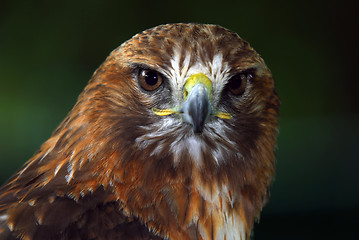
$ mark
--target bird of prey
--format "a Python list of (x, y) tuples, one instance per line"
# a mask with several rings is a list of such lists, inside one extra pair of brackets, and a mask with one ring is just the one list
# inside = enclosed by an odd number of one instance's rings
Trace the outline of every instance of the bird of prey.
[(68, 115), (48, 139), (28, 162), (0, 188), (0, 239), (42, 240), (93, 239), (230, 239), (245, 240), (250, 238), (253, 226), (268, 198), (269, 190), (274, 174), (276, 138), (278, 128), (279, 100), (270, 70), (251, 46), (234, 32), (216, 25), (180, 24), (161, 25), (139, 33), (113, 51), (96, 71)]

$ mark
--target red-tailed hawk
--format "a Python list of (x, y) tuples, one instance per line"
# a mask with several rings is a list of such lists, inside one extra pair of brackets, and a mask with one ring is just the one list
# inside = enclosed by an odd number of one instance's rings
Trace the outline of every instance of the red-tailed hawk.
[(51, 240), (83, 239), (249, 239), (254, 221), (258, 218), (268, 195), (268, 189), (274, 174), (274, 150), (278, 125), (279, 101), (271, 73), (263, 61), (250, 45), (233, 32), (216, 25), (188, 24), (167, 24), (150, 29), (136, 35), (113, 51), (95, 73), (79, 97), (78, 101), (65, 119), (38, 151), (0, 190), (0, 239)]

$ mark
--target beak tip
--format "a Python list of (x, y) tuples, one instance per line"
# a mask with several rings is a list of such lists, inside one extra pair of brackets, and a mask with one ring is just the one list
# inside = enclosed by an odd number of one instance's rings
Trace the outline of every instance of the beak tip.
[(203, 131), (203, 126), (204, 125), (200, 126), (193, 125), (193, 132), (196, 134), (201, 134)]

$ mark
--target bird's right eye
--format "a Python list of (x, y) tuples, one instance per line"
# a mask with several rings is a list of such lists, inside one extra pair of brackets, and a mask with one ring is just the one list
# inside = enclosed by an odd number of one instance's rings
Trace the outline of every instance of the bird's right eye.
[(163, 78), (161, 74), (154, 70), (142, 69), (139, 73), (139, 84), (144, 90), (149, 91), (153, 91), (160, 87), (161, 86), (163, 82)]

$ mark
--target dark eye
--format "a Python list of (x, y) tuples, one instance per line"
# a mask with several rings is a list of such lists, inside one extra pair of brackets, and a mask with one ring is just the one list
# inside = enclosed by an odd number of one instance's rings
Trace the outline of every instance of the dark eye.
[(161, 74), (153, 70), (142, 69), (139, 73), (139, 83), (142, 88), (147, 91), (152, 91), (157, 89), (162, 84), (163, 80)]
[(238, 74), (237, 74), (230, 79), (227, 85), (232, 94), (237, 96), (242, 95), (245, 91), (247, 84), (248, 80), (252, 78), (252, 75), (249, 73), (240, 73)]

